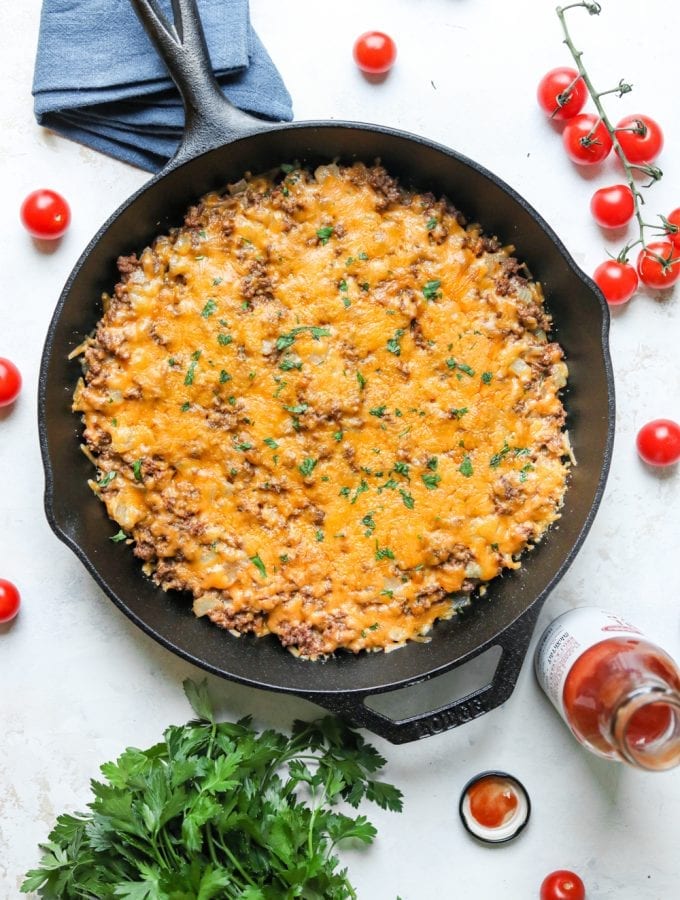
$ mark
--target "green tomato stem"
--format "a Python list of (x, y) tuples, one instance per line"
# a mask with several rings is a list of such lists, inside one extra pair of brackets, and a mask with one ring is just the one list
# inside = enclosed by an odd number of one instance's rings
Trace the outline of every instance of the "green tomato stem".
[(647, 165), (637, 165), (630, 163), (618, 139), (616, 130), (608, 116), (600, 98), (608, 93), (619, 93), (619, 97), (630, 90), (631, 86), (621, 80), (618, 87), (610, 91), (597, 92), (582, 61), (583, 52), (578, 50), (574, 44), (566, 22), (565, 11), (578, 7), (586, 9), (590, 15), (598, 15), (601, 11), (601, 4), (586, 0), (561, 7), (557, 7), (556, 12), (561, 24), (564, 35), (564, 41), (570, 52), (579, 73), (598, 112), (600, 119), (606, 128), (611, 138), (613, 147), (624, 169), (626, 180), (634, 199), (635, 217), (638, 224), (639, 239), (627, 244), (619, 255), (618, 260), (627, 262), (627, 253), (638, 244), (646, 245), (644, 234), (645, 224), (642, 217), (641, 207), (645, 202), (637, 186), (633, 174), (634, 170), (646, 172), (652, 179), (652, 183), (663, 175), (658, 168)]

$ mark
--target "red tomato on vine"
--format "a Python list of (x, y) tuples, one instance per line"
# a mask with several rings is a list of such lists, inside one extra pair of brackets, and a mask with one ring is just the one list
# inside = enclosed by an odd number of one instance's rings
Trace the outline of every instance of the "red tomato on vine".
[(636, 270), (630, 264), (611, 259), (599, 264), (592, 277), (604, 295), (609, 305), (620, 305), (630, 300), (638, 288), (639, 280)]
[(592, 114), (586, 113), (577, 116), (569, 120), (562, 134), (563, 143), (566, 153), (573, 162), (580, 165), (592, 165), (603, 161), (609, 154), (612, 148), (612, 139), (605, 125), (599, 118)]
[(643, 115), (631, 115), (623, 118), (616, 126), (616, 135), (623, 151), (629, 162), (642, 165), (651, 163), (661, 151), (664, 143), (663, 132), (657, 122), (650, 117)]
[(587, 88), (575, 69), (567, 67), (558, 67), (547, 72), (540, 81), (537, 90), (537, 100), (542, 109), (552, 118), (559, 120), (567, 120), (577, 115), (584, 106), (588, 96)]

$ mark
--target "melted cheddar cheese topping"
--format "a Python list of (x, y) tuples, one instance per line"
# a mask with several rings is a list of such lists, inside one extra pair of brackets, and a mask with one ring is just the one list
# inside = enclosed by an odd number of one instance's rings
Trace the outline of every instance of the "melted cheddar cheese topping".
[(83, 414), (86, 446), (99, 471), (92, 486), (121, 530), (114, 538), (129, 539), (147, 571), (162, 588), (191, 591), (195, 612), (236, 633), (274, 634), (295, 653), (313, 659), (340, 649), (389, 649), (426, 634), (436, 619), (450, 617), (463, 598), (507, 568), (518, 568), (520, 553), (538, 540), (558, 515), (567, 480), (569, 452), (559, 392), (567, 380), (561, 349), (546, 336), (550, 326), (539, 285), (521, 274), (522, 265), (445, 201), (404, 190), (380, 168), (323, 166), (313, 173), (288, 166), (279, 174), (246, 179), (225, 193), (209, 193), (188, 215), (185, 223), (136, 256), (118, 261), (123, 276), (84, 350), (85, 370), (73, 407)]

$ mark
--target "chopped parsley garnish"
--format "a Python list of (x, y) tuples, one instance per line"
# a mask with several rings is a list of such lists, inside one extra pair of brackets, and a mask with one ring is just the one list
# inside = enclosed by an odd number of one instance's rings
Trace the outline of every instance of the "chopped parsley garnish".
[(393, 471), (404, 476), (408, 480), (410, 480), (409, 471), (409, 465), (403, 462), (396, 462), (393, 467)]
[(428, 231), (432, 231), (437, 226), (438, 222), (438, 220), (434, 217), (430, 217), (426, 223), (426, 227)]
[(331, 226), (323, 226), (316, 231), (317, 236), (320, 240), (322, 245), (325, 246), (329, 241), (335, 229)]
[(296, 405), (290, 406), (284, 406), (285, 410), (296, 416), (303, 414), (308, 410), (309, 406), (305, 403), (301, 403)]
[(252, 444), (246, 441), (238, 442), (234, 444), (235, 449), (244, 452), (249, 450), (253, 448)]
[(97, 483), (98, 486), (102, 488), (107, 487), (117, 475), (117, 471), (110, 471), (100, 479)]
[(263, 578), (267, 577), (266, 567), (258, 553), (255, 556), (249, 557), (250, 560), (255, 566), (258, 570)]
[(473, 474), (473, 468), (472, 463), (470, 457), (466, 454), (463, 459), (459, 468), (460, 473), (466, 477), (471, 477)]
[(361, 520), (361, 524), (366, 527), (366, 531), (364, 533), (364, 537), (371, 537), (376, 527), (375, 522), (373, 518), (373, 514), (372, 512), (365, 515)]
[(236, 400), (235, 396), (231, 395), (228, 398), (228, 403), (233, 406), (236, 404)]
[(314, 340), (318, 340), (322, 337), (328, 337), (332, 332), (327, 328), (316, 326), (300, 326), (293, 328), (290, 332), (280, 335), (277, 339), (275, 347), (279, 351), (285, 350), (293, 344), (298, 335), (306, 331), (310, 332)]
[(526, 463), (520, 471), (520, 475), (519, 479), (522, 483), (526, 481), (529, 472), (534, 470), (536, 468), (530, 463)]
[(357, 371), (356, 376), (357, 380), (359, 384), (360, 390), (364, 390), (366, 384), (366, 380), (364, 376), (363, 376), (361, 372)]
[(470, 376), (474, 376), (475, 372), (470, 366), (459, 362), (453, 358), (447, 358), (446, 363), (447, 367), (452, 370), (457, 369), (466, 374)]
[(213, 286), (217, 286), (222, 283), (223, 279), (219, 276), (215, 278), (214, 277), (213, 282), (212, 281)]
[(194, 381), (196, 367), (201, 354), (201, 350), (196, 350), (192, 355), (190, 364), (185, 375), (184, 384), (188, 386), (192, 385)]
[(347, 292), (348, 290), (348, 285), (346, 279), (342, 278), (340, 282), (339, 281), (338, 287), (341, 292)]
[(365, 292), (369, 292), (370, 286), (368, 282), (364, 282), (359, 285), (361, 290)]
[(345, 308), (347, 308), (351, 307), (351, 301), (348, 296), (344, 297), (343, 298), (343, 304)]
[(452, 408), (449, 410), (449, 414), (453, 419), (459, 419), (469, 412), (469, 410), (466, 406), (461, 408)]
[(315, 533), (315, 537), (317, 542), (323, 542), (325, 537), (324, 533), (321, 529), (317, 529)]
[(346, 266), (350, 266), (355, 262), (354, 257), (350, 256), (349, 256), (346, 261)]
[(289, 562), (289, 555), (286, 553), (284, 553), (279, 555), (279, 559), (282, 564), (285, 564)]
[(268, 446), (273, 449), (279, 448), (279, 444), (272, 438), (268, 437), (263, 440), (264, 444)]
[(481, 379), (483, 383), (488, 384), (492, 381), (493, 377), (493, 375), (490, 371), (486, 371), (481, 374)]
[(384, 595), (391, 599), (393, 597), (394, 591), (389, 589), (384, 589), (380, 591), (381, 595)]
[(360, 494), (368, 491), (369, 487), (366, 481), (362, 479), (359, 485), (356, 489), (354, 495), (351, 500), (351, 503), (354, 504), (358, 498)]
[(217, 335), (218, 343), (222, 346), (226, 346), (230, 345), (233, 341), (233, 336), (221, 333)]
[(281, 163), (280, 166), (281, 171), (286, 174), (289, 174), (294, 171), (295, 167), (294, 165), (286, 163)]
[(186, 401), (181, 405), (180, 409), (183, 413), (189, 410), (192, 404), (188, 401)]
[(206, 303), (201, 313), (201, 317), (207, 318), (211, 316), (215, 313), (217, 305), (215, 300), (211, 297)]
[(143, 482), (142, 470), (142, 466), (143, 460), (139, 459), (132, 464), (132, 468), (135, 481), (139, 482)]
[(400, 341), (405, 332), (403, 329), (397, 329), (393, 337), (389, 339), (386, 343), (387, 350), (391, 353), (399, 357), (401, 353), (401, 348)]
[(351, 490), (348, 486), (343, 486), (340, 490), (339, 492), (339, 496), (349, 497)]
[(232, 379), (232, 376), (225, 370), (221, 370), (219, 376), (219, 382), (223, 384), (226, 383)]
[(432, 302), (439, 298), (442, 295), (439, 291), (441, 284), (440, 280), (431, 280), (422, 286), (422, 291), (423, 295), (427, 301)]
[(298, 469), (305, 478), (310, 476), (317, 464), (318, 460), (310, 457), (306, 457), (303, 461), (298, 467)]
[[(388, 547), (380, 548), (377, 539), (376, 544), (375, 559), (379, 561), (383, 559), (387, 559), (394, 560), (395, 556), (392, 550)], [(373, 629), (373, 626), (370, 627)]]
[(433, 457), (429, 458), (427, 462), (427, 468), (435, 472), (438, 466), (438, 461), (437, 457)]
[(342, 441), (343, 437), (343, 431), (340, 430), (333, 433), (333, 439), (338, 442)]
[(360, 251), (358, 255), (358, 259), (362, 261), (367, 261), (369, 258), (368, 254), (363, 251)]
[(279, 365), (279, 369), (283, 371), (300, 370), (302, 369), (302, 361), (297, 357), (293, 355), (289, 355), (282, 359)]
[[(398, 482), (391, 478), (389, 478), (385, 483), (378, 488), (378, 493), (382, 493), (383, 490), (395, 490), (398, 486)], [(379, 473), (375, 473), (377, 477)], [(382, 475), (382, 473), (379, 474)]]
[(384, 416), (387, 405), (382, 405), (380, 406), (371, 408), (369, 411), (370, 415), (378, 418), (382, 418)]
[(441, 476), (435, 473), (425, 473), (420, 476), (423, 482), (428, 490), (435, 490), (438, 486), (441, 480)]
[(110, 537), (110, 541), (117, 543), (126, 540), (128, 536), (125, 532), (121, 529), (114, 535)]
[(496, 453), (490, 458), (489, 465), (494, 468), (497, 468), (503, 460), (506, 455), (510, 452), (510, 448), (506, 441), (500, 451)]
[(413, 509), (415, 504), (414, 498), (404, 489), (400, 489), (399, 492), (402, 498), (404, 505), (409, 509)]
[(176, 360), (172, 357), (168, 359), (168, 364), (170, 367), (174, 367), (176, 364)]

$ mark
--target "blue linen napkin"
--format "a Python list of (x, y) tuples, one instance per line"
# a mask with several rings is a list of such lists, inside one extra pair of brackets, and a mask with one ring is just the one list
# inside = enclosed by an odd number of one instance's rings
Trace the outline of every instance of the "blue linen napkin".
[[(154, 173), (173, 155), (182, 133), (184, 115), (180, 97), (162, 61), (128, 0), (43, 0), (33, 87), (35, 119), (61, 135)], [(289, 121), (292, 117), (291, 99), (279, 74), (250, 23), (248, 0), (197, 0), (214, 71), (225, 95), (238, 107), (268, 119)], [(170, 22), (170, 0), (158, 0)]]

